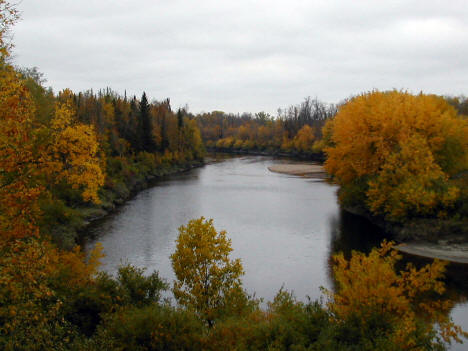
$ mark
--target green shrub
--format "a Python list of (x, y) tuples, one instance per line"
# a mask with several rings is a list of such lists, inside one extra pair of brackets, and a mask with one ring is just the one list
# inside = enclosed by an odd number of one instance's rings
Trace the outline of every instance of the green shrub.
[(149, 350), (153, 351), (190, 350), (203, 350), (202, 344), (203, 330), (202, 322), (191, 312), (178, 309), (168, 306), (151, 305), (140, 308), (132, 308), (123, 310), (108, 316), (94, 338), (94, 345), (101, 350), (103, 346), (111, 350), (127, 350), (138, 351)]

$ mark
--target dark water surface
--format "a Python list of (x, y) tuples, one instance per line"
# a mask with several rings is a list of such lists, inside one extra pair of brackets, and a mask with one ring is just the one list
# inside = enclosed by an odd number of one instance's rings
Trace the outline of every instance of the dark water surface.
[[(214, 219), (214, 225), (218, 230), (225, 229), (232, 240), (232, 258), (241, 258), (246, 273), (243, 279), (245, 289), (270, 301), (282, 286), (293, 291), (298, 298), (304, 300), (308, 295), (313, 299), (321, 297), (320, 286), (332, 288), (330, 258), (332, 254), (341, 251), (348, 253), (352, 250), (368, 251), (381, 241), (380, 230), (361, 218), (341, 211), (337, 203), (336, 193), (337, 187), (317, 179), (310, 179), (269, 172), (267, 166), (285, 161), (264, 157), (249, 156), (232, 158), (159, 181), (153, 187), (143, 191), (113, 214), (92, 225), (89, 230), (92, 238), (86, 245), (89, 249), (97, 242), (103, 243), (105, 255), (101, 269), (114, 273), (119, 264), (128, 262), (139, 267), (145, 267), (149, 273), (156, 270), (171, 283), (174, 278), (169, 257), (174, 250), (179, 226), (201, 216)], [(459, 303), (452, 312), (454, 320), (468, 330), (468, 304)], [(457, 286), (454, 293), (462, 301), (465, 289)], [(458, 269), (462, 274), (455, 278), (464, 282), (466, 269), (462, 267)], [(468, 345), (453, 346), (453, 350), (468, 350)]]

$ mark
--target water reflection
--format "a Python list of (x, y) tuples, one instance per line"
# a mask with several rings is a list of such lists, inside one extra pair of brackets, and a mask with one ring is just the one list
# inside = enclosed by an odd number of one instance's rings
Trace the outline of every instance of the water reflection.
[(330, 254), (334, 254), (338, 252), (343, 252), (346, 258), (349, 258), (353, 250), (368, 253), (375, 247), (380, 245), (385, 236), (382, 230), (364, 218), (350, 213), (340, 209), (338, 213), (329, 219), (330, 235)]
[[(329, 221), (330, 235), (330, 248), (328, 266), (328, 273), (332, 289), (335, 289), (335, 283), (333, 275), (332, 262), (332, 256), (339, 252), (343, 252), (344, 256), (349, 259), (353, 250), (368, 253), (375, 247), (380, 245), (381, 241), (385, 239), (390, 240), (391, 238), (386, 237), (382, 230), (364, 218), (352, 214), (341, 209), (336, 215), (330, 217)], [(467, 317), (468, 305), (467, 301), (468, 293), (468, 274), (467, 265), (451, 263), (447, 266), (445, 277), (446, 291), (443, 297), (450, 300), (454, 303), (450, 313), (454, 322), (464, 328), (464, 330), (468, 330), (468, 315)], [(402, 259), (396, 269), (403, 269), (409, 262), (418, 268), (431, 263), (431, 259), (413, 256), (404, 254)], [(468, 346), (461, 344), (455, 344), (449, 349), (453, 351), (459, 351), (466, 350)]]

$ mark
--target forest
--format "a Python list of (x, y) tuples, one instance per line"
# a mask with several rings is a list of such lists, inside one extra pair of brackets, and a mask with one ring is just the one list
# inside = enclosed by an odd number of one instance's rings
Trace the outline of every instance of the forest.
[(269, 154), (279, 154), (300, 157), (311, 157), (315, 156), (320, 158), (321, 150), (322, 129), (328, 119), (333, 118), (337, 110), (337, 106), (323, 103), (318, 100), (307, 97), (303, 102), (297, 105), (292, 105), (287, 108), (278, 110), (278, 115), (274, 117), (264, 112), (259, 112), (254, 115), (247, 113), (240, 115), (227, 114), (221, 111), (216, 111), (196, 115), (195, 118), (199, 126), (205, 145), (210, 149), (227, 152), (231, 151), (246, 152), (252, 151), (257, 152), (265, 152)]
[[(468, 124), (466, 117), (468, 100), (394, 91), (366, 93), (350, 98), (337, 106), (306, 98), (302, 103), (280, 111), (276, 117), (261, 113), (238, 116), (217, 111), (195, 115), (184, 109), (172, 110), (170, 100), (150, 100), (144, 92), (140, 98), (123, 96), (111, 90), (76, 92), (66, 89), (57, 93), (44, 86), (45, 81), (37, 69), (17, 68), (12, 62), (8, 31), (19, 17), (16, 7), (5, 0), (0, 2), (0, 350), (442, 350), (468, 335), (451, 321), (449, 312), (454, 303), (446, 294), (443, 279), (447, 263), (438, 260), (421, 267), (400, 265), (401, 257), (388, 241), (366, 254), (355, 252), (349, 258), (339, 254), (333, 257), (336, 289), (323, 291), (323, 301), (298, 301), (292, 292), (282, 288), (272, 301), (266, 302), (247, 293), (242, 282), (244, 271), (241, 261), (236, 258), (227, 232), (216, 229), (213, 220), (202, 217), (180, 224), (176, 250), (170, 258), (176, 278), (172, 285), (156, 272), (148, 272), (130, 265), (121, 266), (116, 277), (98, 270), (103, 247), (97, 246), (88, 258), (77, 244), (80, 230), (91, 219), (104, 215), (156, 177), (203, 164), (205, 149), (283, 153), (299, 157), (326, 157), (325, 168), (340, 187), (340, 199), (346, 206), (360, 205), (373, 214), (398, 223), (412, 217), (434, 217), (467, 223)], [(164, 291), (172, 291), (175, 300), (163, 298)]]

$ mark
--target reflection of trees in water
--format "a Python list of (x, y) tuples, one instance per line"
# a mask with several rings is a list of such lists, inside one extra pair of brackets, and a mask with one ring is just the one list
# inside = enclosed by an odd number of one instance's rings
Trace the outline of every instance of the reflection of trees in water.
[(375, 247), (380, 245), (380, 243), (385, 237), (382, 230), (361, 216), (354, 215), (341, 209), (339, 214), (330, 218), (331, 242), (330, 249), (330, 256), (339, 252), (343, 252), (346, 258), (350, 257), (352, 250), (368, 253)]
[[(329, 218), (330, 238), (330, 247), (328, 263), (328, 277), (334, 291), (336, 287), (336, 282), (333, 275), (332, 262), (332, 256), (339, 252), (343, 252), (346, 258), (349, 259), (353, 250), (369, 253), (373, 247), (379, 246), (383, 239), (390, 239), (384, 235), (384, 231), (364, 218), (350, 213), (340, 209), (340, 213)], [(454, 306), (459, 303), (466, 302), (468, 298), (468, 265), (450, 263), (447, 267), (445, 280), (446, 286), (446, 292), (444, 297), (449, 299), (454, 302)], [(432, 259), (424, 258), (412, 255), (403, 254), (403, 258), (397, 266), (396, 269), (403, 269), (409, 262), (419, 268), (432, 262)]]
[[(459, 303), (467, 301), (468, 295), (468, 264), (449, 263), (446, 268), (445, 279), (444, 279), (446, 286), (446, 296), (450, 298), (453, 302)], [(406, 266), (406, 264), (411, 263), (419, 268), (432, 262), (432, 259), (411, 255), (403, 254), (403, 257), (398, 268)]]
[(337, 215), (334, 215), (329, 218), (330, 238), (330, 248), (328, 262), (328, 276), (334, 291), (335, 287), (335, 281), (333, 273), (332, 256), (342, 251), (347, 260), (351, 257), (352, 251), (358, 251), (368, 253), (375, 247), (380, 245), (381, 241), (385, 238), (381, 229), (373, 224), (363, 217), (355, 215), (341, 209)]

